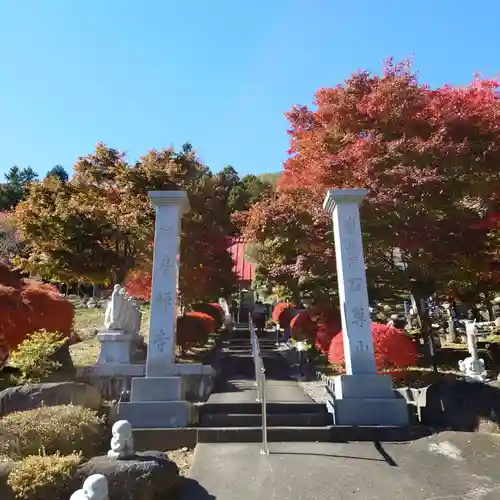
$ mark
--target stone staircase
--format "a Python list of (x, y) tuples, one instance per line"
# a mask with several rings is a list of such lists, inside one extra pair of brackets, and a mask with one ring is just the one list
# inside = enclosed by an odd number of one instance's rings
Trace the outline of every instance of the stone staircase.
[[(207, 402), (197, 405), (197, 423), (187, 428), (153, 429), (134, 429), (134, 435), (137, 449), (173, 449), (184, 446), (194, 447), (197, 443), (258, 443), (262, 441), (262, 405), (257, 400), (254, 365), (251, 350), (248, 330), (241, 329), (221, 341), (221, 351), (218, 355), (219, 375), (213, 392)], [(425, 429), (416, 427), (352, 426), (333, 425), (333, 419), (325, 404), (316, 403), (307, 396), (292, 376), (292, 369), (278, 351), (275, 338), (266, 336), (259, 340), (266, 370), (267, 424), (269, 442), (335, 442), (358, 441), (397, 441), (406, 440), (429, 434)]]
[[(311, 402), (271, 402), (266, 405), (267, 411), (268, 441), (273, 442), (300, 441), (329, 441), (332, 419), (324, 405)], [(213, 404), (207, 403), (200, 409), (199, 432), (199, 442), (260, 442), (262, 438), (262, 407), (260, 403), (229, 403)]]

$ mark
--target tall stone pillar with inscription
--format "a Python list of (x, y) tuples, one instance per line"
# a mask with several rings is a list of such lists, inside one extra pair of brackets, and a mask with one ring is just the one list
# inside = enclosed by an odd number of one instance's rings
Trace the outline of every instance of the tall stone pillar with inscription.
[(191, 424), (193, 404), (185, 400), (187, 378), (195, 373), (203, 373), (203, 365), (175, 364), (177, 306), (176, 302), (179, 265), (181, 221), (182, 215), (190, 209), (186, 191), (154, 191), (148, 193), (156, 211), (150, 318), (150, 327), (146, 365), (146, 377), (132, 378), (130, 402), (120, 403), (118, 410), (118, 419), (129, 421), (134, 429), (153, 428), (183, 427)]
[(367, 193), (366, 189), (333, 189), (328, 191), (324, 203), (324, 208), (332, 213), (336, 254), (336, 258), (346, 370), (346, 375), (335, 376), (332, 386), (334, 397), (328, 404), (328, 408), (334, 419), (335, 425), (391, 425), (395, 426), (408, 425), (409, 415), (406, 400), (397, 397), (392, 385), (392, 378), (388, 375), (377, 375), (376, 371), (367, 288), (361, 228), (360, 224), (359, 207)]

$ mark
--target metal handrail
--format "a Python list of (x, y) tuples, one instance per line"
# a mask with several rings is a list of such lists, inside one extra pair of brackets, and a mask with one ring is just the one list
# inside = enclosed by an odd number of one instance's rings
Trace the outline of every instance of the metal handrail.
[(249, 316), (249, 326), (253, 360), (254, 360), (255, 372), (257, 391), (257, 401), (261, 403), (262, 410), (262, 447), (261, 454), (269, 454), (267, 434), (267, 419), (266, 396), (266, 382), (265, 369), (262, 356), (261, 354), (259, 341), (255, 331), (255, 327), (251, 315)]

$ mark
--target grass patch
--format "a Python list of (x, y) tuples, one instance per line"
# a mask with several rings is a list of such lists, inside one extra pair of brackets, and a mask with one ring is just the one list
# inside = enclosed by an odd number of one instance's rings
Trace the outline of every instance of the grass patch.
[(82, 339), (93, 336), (94, 330), (103, 328), (105, 309), (99, 309), (75, 308), (74, 328), (78, 332)]

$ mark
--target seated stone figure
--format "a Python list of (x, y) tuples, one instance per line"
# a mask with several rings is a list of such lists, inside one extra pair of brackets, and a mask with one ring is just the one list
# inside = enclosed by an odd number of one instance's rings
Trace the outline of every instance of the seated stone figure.
[(71, 495), (70, 500), (108, 500), (108, 484), (107, 480), (105, 476), (101, 474), (95, 474), (88, 477), (84, 482), (82, 489), (76, 491)]
[(114, 459), (125, 459), (133, 457), (135, 452), (134, 451), (132, 427), (129, 421), (121, 420), (115, 423), (112, 428), (112, 437), (110, 446), (111, 448), (108, 452), (108, 457)]

